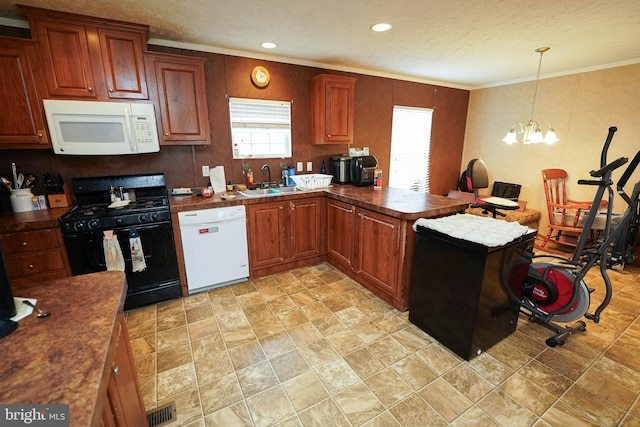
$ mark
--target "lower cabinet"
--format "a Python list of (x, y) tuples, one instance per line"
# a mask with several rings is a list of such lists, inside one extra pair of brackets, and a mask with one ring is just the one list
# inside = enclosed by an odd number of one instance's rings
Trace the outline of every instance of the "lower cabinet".
[(405, 295), (407, 291), (403, 285), (403, 263), (407, 238), (407, 222), (399, 219), (330, 199), (327, 203), (327, 255), (330, 262), (366, 287), (378, 296), (400, 310), (406, 309)]
[(101, 425), (105, 427), (147, 426), (147, 420), (142, 397), (139, 390), (138, 382), (124, 317), (121, 317), (116, 353), (110, 365), (110, 377), (108, 382), (107, 397), (104, 403), (102, 421)]
[(0, 240), (5, 256), (9, 277), (13, 286), (18, 288), (29, 283), (56, 279), (71, 276), (71, 273), (62, 237), (60, 230), (57, 227), (4, 234), (0, 235)]
[(323, 237), (325, 228), (324, 213), (324, 197), (319, 197), (269, 202), (247, 206), (247, 219), (250, 271), (253, 278), (300, 266), (313, 262), (313, 258), (320, 260), (325, 254)]

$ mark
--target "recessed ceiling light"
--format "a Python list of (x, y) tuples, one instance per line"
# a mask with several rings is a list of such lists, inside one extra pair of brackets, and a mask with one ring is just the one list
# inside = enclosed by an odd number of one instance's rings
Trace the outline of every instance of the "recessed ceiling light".
[(390, 30), (392, 27), (392, 25), (387, 23), (379, 23), (372, 26), (371, 25), (371, 30), (375, 31), (376, 32), (384, 32)]
[(262, 44), (261, 42), (261, 47), (268, 49), (272, 49), (277, 47), (277, 44), (272, 42), (263, 42)]

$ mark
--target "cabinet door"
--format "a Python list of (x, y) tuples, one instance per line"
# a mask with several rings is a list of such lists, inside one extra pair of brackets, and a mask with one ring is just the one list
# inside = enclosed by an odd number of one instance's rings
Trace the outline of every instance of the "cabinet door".
[(286, 258), (286, 239), (285, 234), (287, 230), (286, 226), (288, 202), (274, 202), (248, 206), (247, 213), (248, 224), (249, 264), (251, 269), (259, 268), (276, 265), (285, 262)]
[(144, 61), (143, 48), (146, 44), (145, 35), (123, 31), (99, 29), (98, 33), (100, 41), (101, 54), (107, 89), (107, 96), (112, 99), (148, 99), (148, 95)]
[(155, 89), (160, 114), (159, 131), (162, 144), (210, 144), (210, 134), (204, 72), (204, 59), (153, 53), (147, 53), (147, 66), (151, 69), (150, 80), (152, 75), (155, 82)]
[(314, 78), (312, 85), (312, 125), (313, 143), (318, 144), (351, 144), (353, 139), (354, 98), (355, 88), (355, 79), (330, 75), (321, 75)]
[(294, 260), (307, 257), (319, 255), (322, 251), (322, 241), (323, 229), (322, 224), (323, 198), (311, 198), (309, 199), (299, 199), (290, 202), (291, 219), (290, 223), (291, 239), (291, 258)]
[(90, 56), (86, 30), (85, 26), (68, 23), (62, 23), (37, 19), (33, 19), (31, 28), (40, 44), (40, 51), (43, 62), (49, 96), (54, 97), (65, 97), (96, 98), (95, 79)]
[(356, 222), (355, 207), (344, 203), (333, 200), (327, 200), (327, 255), (336, 261), (341, 263), (349, 268), (353, 268), (355, 236), (355, 226)]
[(359, 209), (357, 215), (356, 238), (355, 271), (362, 277), (386, 293), (396, 298), (400, 298), (400, 253), (402, 233), (402, 220), (363, 209)]
[(135, 367), (128, 336), (124, 320), (121, 320), (120, 329), (117, 346), (116, 353), (111, 365), (111, 375), (109, 379), (107, 391), (107, 402), (105, 402), (105, 412), (110, 408), (111, 416), (106, 416), (103, 412), (103, 422), (120, 427), (133, 426), (144, 426), (148, 425), (143, 403), (139, 388)]
[(44, 120), (33, 71), (38, 65), (34, 41), (9, 38), (0, 38), (0, 100), (0, 148), (42, 148), (50, 147), (45, 129)]

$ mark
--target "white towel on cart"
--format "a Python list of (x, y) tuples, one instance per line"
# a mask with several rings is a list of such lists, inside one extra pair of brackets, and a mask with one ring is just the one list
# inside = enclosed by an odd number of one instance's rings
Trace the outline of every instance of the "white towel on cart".
[(447, 235), (455, 238), (480, 244), (490, 247), (495, 247), (504, 245), (528, 233), (529, 228), (516, 222), (508, 222), (489, 217), (484, 217), (468, 214), (458, 214), (445, 217), (431, 219), (419, 218), (414, 224), (413, 228), (417, 232), (417, 226), (421, 226)]

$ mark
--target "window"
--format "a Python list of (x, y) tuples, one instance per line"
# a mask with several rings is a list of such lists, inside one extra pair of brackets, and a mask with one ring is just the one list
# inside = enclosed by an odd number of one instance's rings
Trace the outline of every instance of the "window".
[(291, 157), (291, 102), (252, 99), (230, 98), (229, 103), (231, 126), (232, 150), (234, 159), (253, 158), (280, 158)]
[(389, 186), (423, 192), (429, 192), (429, 152), (433, 109), (401, 106), (394, 106), (392, 121), (391, 149), (390, 160)]

